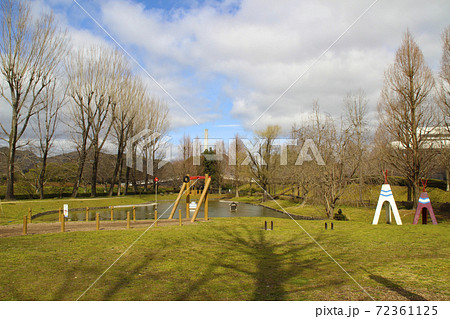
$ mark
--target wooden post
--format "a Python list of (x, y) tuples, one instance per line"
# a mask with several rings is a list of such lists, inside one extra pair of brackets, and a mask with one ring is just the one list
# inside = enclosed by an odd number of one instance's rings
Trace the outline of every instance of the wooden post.
[(195, 221), (202, 204), (205, 198), (207, 192), (209, 188), (211, 182), (211, 178), (209, 176), (208, 178), (205, 182), (204, 190), (203, 191), (198, 202), (197, 208), (195, 210), (193, 215), (191, 219), (191, 222), (194, 223)]
[(58, 215), (59, 213), (59, 222), (61, 222), (61, 217), (62, 215), (61, 210), (62, 210), (60, 206), (59, 210)]
[(205, 199), (204, 216), (204, 220), (207, 221), (208, 221), (208, 207), (209, 195), (209, 191), (207, 190)]
[(183, 210), (179, 209), (179, 226), (182, 226), (182, 211)]
[(186, 185), (187, 184), (183, 182), (182, 188), (181, 188), (176, 200), (173, 207), (172, 206), (172, 210), (170, 214), (169, 219), (172, 219), (173, 217), (180, 200), (184, 192)]
[(28, 222), (31, 223), (32, 223), (32, 210), (33, 209), (29, 208), (28, 215)]
[(90, 208), (86, 207), (86, 222), (90, 221), (89, 220), (89, 209)]
[(130, 213), (131, 212), (127, 211), (127, 229), (130, 229)]
[(136, 210), (134, 205), (133, 208), (133, 221), (136, 221)]
[(61, 215), (61, 232), (65, 232), (65, 219), (64, 215)]
[[(186, 187), (186, 218), (189, 218), (190, 214), (189, 208), (190, 200), (190, 195), (191, 191), (190, 186), (191, 186), (190, 179), (188, 180)], [(190, 176), (189, 174), (185, 176), (188, 176), (190, 178)]]
[(99, 213), (96, 213), (96, 229), (97, 231), (100, 230), (100, 224)]
[(155, 224), (154, 222), (155, 227), (157, 227), (157, 223), (158, 217), (157, 218), (158, 214), (157, 209), (155, 209)]
[(115, 220), (114, 219), (114, 210), (113, 206), (111, 206), (110, 217), (111, 221)]
[(27, 235), (27, 216), (24, 216), (23, 219), (23, 235)]

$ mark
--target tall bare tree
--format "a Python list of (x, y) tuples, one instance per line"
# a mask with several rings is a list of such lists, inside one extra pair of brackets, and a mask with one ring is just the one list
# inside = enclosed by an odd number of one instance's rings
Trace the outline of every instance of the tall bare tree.
[[(443, 51), (441, 63), (441, 68), (439, 76), (438, 95), (438, 105), (440, 106), (442, 117), (442, 125), (446, 131), (446, 134), (450, 134), (450, 26), (442, 33)], [(443, 165), (446, 171), (447, 186), (446, 190), (450, 192), (450, 147), (448, 139), (441, 141), (440, 157)]]
[(50, 150), (53, 145), (56, 130), (60, 120), (60, 111), (66, 103), (66, 97), (67, 89), (64, 85), (58, 84), (56, 80), (53, 80), (44, 90), (42, 97), (42, 108), (36, 115), (34, 123), (32, 125), (33, 130), (38, 140), (38, 147), (40, 158), (38, 182), (38, 190), (40, 198), (44, 199), (44, 188), (48, 158)]
[(229, 161), (230, 165), (229, 170), (232, 176), (233, 180), (233, 185), (235, 189), (235, 197), (239, 197), (239, 187), (241, 186), (246, 174), (244, 173), (246, 172), (245, 168), (242, 164), (247, 155), (245, 154), (247, 153), (244, 145), (239, 135), (240, 134), (236, 134), (229, 147)]
[(349, 132), (349, 136), (356, 152), (354, 155), (354, 159), (358, 167), (359, 200), (361, 205), (363, 202), (363, 197), (364, 171), (363, 158), (365, 157), (367, 149), (366, 147), (368, 127), (367, 114), (367, 107), (368, 101), (365, 92), (360, 89), (354, 94), (348, 94), (344, 100), (345, 114)]
[(434, 152), (425, 151), (431, 146), (429, 142), (430, 128), (437, 124), (435, 115), (436, 111), (430, 100), (432, 90), (434, 86), (434, 79), (431, 71), (426, 65), (421, 51), (408, 30), (404, 36), (401, 47), (397, 51), (394, 63), (385, 73), (385, 80), (379, 104), (380, 127), (384, 130), (382, 144), (386, 146), (385, 159), (406, 178), (409, 187), (412, 191), (412, 198), (414, 205), (416, 205), (420, 179), (429, 173), (433, 160)]
[(263, 201), (267, 201), (267, 194), (269, 191), (269, 187), (273, 181), (274, 170), (276, 165), (275, 151), (275, 141), (279, 136), (281, 129), (281, 127), (277, 125), (269, 126), (264, 130), (258, 131), (256, 132), (257, 138), (255, 142), (257, 146), (256, 152), (251, 149), (247, 149), (247, 158), (243, 164), (245, 165), (250, 164), (249, 168), (252, 175), (258, 182), (259, 186), (263, 188)]
[(114, 186), (118, 177), (118, 196), (121, 192), (120, 188), (121, 186), (121, 169), (123, 166), (123, 157), (125, 150), (127, 141), (129, 137), (134, 119), (137, 115), (137, 109), (135, 101), (139, 101), (143, 93), (141, 89), (141, 83), (130, 77), (123, 82), (125, 87), (121, 96), (119, 97), (118, 102), (114, 110), (113, 123), (113, 129), (112, 134), (117, 145), (117, 154), (113, 173), (111, 179), (111, 183), (109, 191), (109, 196), (113, 195)]
[(309, 121), (303, 128), (303, 138), (310, 139), (314, 142), (323, 163), (319, 163), (317, 157), (315, 162), (303, 163), (299, 167), (304, 172), (309, 192), (314, 193), (319, 202), (323, 204), (328, 218), (333, 218), (335, 209), (338, 202), (347, 187), (353, 180), (358, 167), (358, 162), (354, 160), (354, 155), (355, 151), (352, 147), (350, 131), (348, 127), (337, 127), (333, 118), (329, 115), (320, 113), (319, 103), (315, 102), (313, 108), (313, 113)]
[(87, 155), (89, 148), (93, 154), (91, 181), (91, 197), (96, 196), (96, 191), (98, 164), (100, 153), (108, 137), (113, 122), (110, 118), (116, 105), (122, 90), (122, 85), (127, 69), (125, 57), (116, 50), (98, 47), (93, 47), (77, 52), (67, 63), (67, 71), (69, 78), (69, 93), (73, 101), (72, 116), (75, 132), (78, 137), (79, 167), (78, 177), (71, 196), (76, 197)]
[(42, 101), (40, 97), (44, 89), (55, 79), (52, 75), (59, 65), (62, 57), (65, 53), (67, 44), (65, 34), (58, 29), (52, 14), (45, 15), (39, 18), (34, 18), (31, 14), (29, 4), (23, 1), (5, 0), (0, 4), (1, 17), (0, 66), (3, 83), (7, 86), (0, 85), (0, 95), (11, 107), (11, 122), (9, 130), (1, 125), (2, 130), (8, 137), (9, 150), (7, 155), (8, 167), (6, 199), (14, 199), (14, 182), (16, 150), (20, 140), (27, 128), (31, 118), (38, 112)]

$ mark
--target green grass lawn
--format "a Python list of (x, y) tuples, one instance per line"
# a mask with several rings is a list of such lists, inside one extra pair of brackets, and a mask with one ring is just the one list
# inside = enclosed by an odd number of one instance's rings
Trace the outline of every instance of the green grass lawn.
[[(82, 300), (370, 300), (369, 296), (335, 263), (323, 251), (294, 221), (287, 219), (241, 218), (216, 218), (210, 222), (191, 225), (152, 228), (83, 296)], [(335, 230), (324, 230), (324, 221), (297, 221), (375, 300), (449, 300), (449, 229), (450, 223), (445, 222), (438, 225), (373, 225), (359, 221), (335, 222)], [(126, 249), (145, 229), (124, 231), (79, 232), (0, 238), (0, 300), (76, 300)], [(261, 230), (264, 220), (274, 220), (275, 231)]]

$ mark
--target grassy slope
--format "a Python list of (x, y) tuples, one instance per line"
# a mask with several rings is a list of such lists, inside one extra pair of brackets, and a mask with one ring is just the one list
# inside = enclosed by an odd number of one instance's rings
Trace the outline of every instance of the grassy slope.
[[(291, 220), (274, 219), (275, 232), (260, 230), (264, 218), (242, 218), (220, 219), (211, 222), (179, 227), (161, 227), (148, 231), (125, 256), (114, 265), (85, 296), (82, 300), (368, 300), (368, 296)], [(429, 225), (372, 225), (360, 222), (335, 222), (335, 230), (323, 230), (323, 221), (298, 221), (376, 300), (449, 300), (449, 223), (442, 223), (437, 226)], [(78, 298), (94, 281), (144, 230), (140, 229), (127, 231), (110, 231), (55, 234), (0, 238), (0, 300), (73, 300)]]

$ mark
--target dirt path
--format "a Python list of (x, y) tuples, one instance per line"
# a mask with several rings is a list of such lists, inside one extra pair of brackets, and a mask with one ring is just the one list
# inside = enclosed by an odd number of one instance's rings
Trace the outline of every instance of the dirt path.
[[(48, 233), (56, 233), (61, 232), (61, 224), (57, 222), (51, 223), (32, 223), (27, 225), (27, 235), (43, 234)], [(65, 222), (65, 232), (86, 231), (96, 231), (96, 221), (91, 221), (89, 222)], [(23, 231), (23, 224), (13, 224), (15, 225), (0, 226), (0, 238), (2, 237), (21, 236)], [(126, 221), (100, 221), (100, 230), (126, 230)], [(154, 220), (141, 220), (139, 221), (131, 221), (129, 226), (133, 229), (142, 228), (146, 228), (150, 226), (154, 223)], [(179, 225), (179, 219), (175, 219), (171, 220), (158, 220), (158, 227), (162, 226)], [(181, 224), (185, 225), (192, 224), (189, 219), (183, 219)]]

